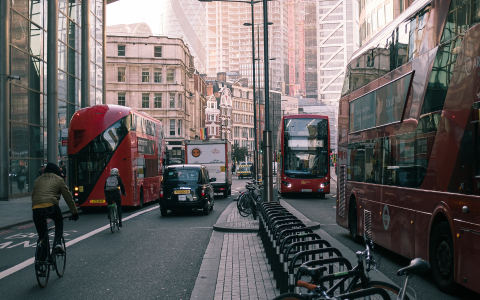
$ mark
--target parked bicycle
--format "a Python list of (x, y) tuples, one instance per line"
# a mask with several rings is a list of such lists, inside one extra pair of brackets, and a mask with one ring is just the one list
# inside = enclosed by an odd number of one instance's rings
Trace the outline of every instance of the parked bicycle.
[(118, 214), (117, 207), (115, 202), (112, 202), (112, 203), (108, 205), (108, 210), (110, 225), (111, 232), (114, 233), (116, 227), (118, 231), (119, 229), (119, 219)]
[[(408, 281), (413, 275), (420, 275), (426, 273), (429, 269), (429, 263), (419, 258), (412, 260), (409, 266), (401, 269), (397, 272), (397, 276), (405, 276), (405, 282), (402, 289), (396, 286), (386, 282), (369, 280), (368, 273), (372, 270), (376, 270), (377, 263), (370, 250), (373, 246), (373, 242), (366, 240), (366, 250), (356, 252), (358, 265), (351, 270), (332, 274), (322, 275), (328, 269), (324, 266), (313, 268), (308, 267), (308, 262), (303, 264), (298, 270), (297, 275), (297, 279), (303, 276), (308, 276), (312, 279), (310, 283), (302, 280), (296, 280), (296, 287), (303, 287), (308, 289), (308, 293), (284, 293), (273, 300), (284, 300), (288, 299), (293, 300), (333, 299), (363, 299), (361, 298), (353, 298), (351, 293), (371, 288), (378, 288), (387, 292), (389, 299), (396, 300), (410, 300), (406, 292)], [(324, 282), (332, 282), (338, 280), (334, 285), (329, 288), (324, 287)], [(350, 282), (345, 290), (339, 291), (348, 279)], [(383, 299), (371, 295), (369, 299)], [(350, 297), (344, 298), (344, 295), (350, 295)], [(365, 259), (366, 268), (364, 265)]]
[(261, 198), (260, 189), (262, 185), (259, 181), (254, 180), (251, 182), (247, 182), (246, 187), (247, 191), (241, 192), (237, 200), (237, 208), (239, 212), (242, 217), (248, 217), (251, 213), (256, 221), (257, 216), (257, 205), (261, 202)]
[[(53, 227), (48, 228), (43, 238), (37, 241), (35, 256), (35, 269), (37, 281), (40, 287), (42, 288), (46, 287), (49, 278), (50, 270), (55, 270), (59, 278), (63, 276), (64, 274), (66, 263), (66, 247), (64, 239), (62, 235), (61, 242), (62, 247), (63, 245), (63, 251), (59, 250), (55, 248), (51, 251), (50, 249), (49, 232), (54, 230), (56, 226), (51, 226)], [(65, 216), (62, 218), (69, 218), (69, 220), (73, 220), (71, 216)]]

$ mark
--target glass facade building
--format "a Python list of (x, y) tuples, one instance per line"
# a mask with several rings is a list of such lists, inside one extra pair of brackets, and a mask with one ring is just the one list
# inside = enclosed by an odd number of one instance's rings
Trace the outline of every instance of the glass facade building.
[[(57, 0), (58, 6), (49, 4), (47, 0), (2, 0), (0, 4), (0, 81), (6, 81), (0, 85), (0, 112), (5, 121), (0, 122), (0, 129), (3, 140), (0, 144), (0, 198), (5, 201), (9, 197), (31, 192), (42, 165), (46, 163), (49, 151), (47, 135), (57, 134), (58, 147), (52, 147), (54, 155), (58, 154), (58, 163), (68, 169), (67, 148), (68, 126), (73, 113), (82, 107), (82, 93), (90, 94), (88, 105), (103, 104), (104, 28), (103, 23), (106, 0)], [(47, 46), (55, 44), (49, 38), (48, 18), (54, 14), (58, 28), (54, 29), (58, 36), (56, 47), (58, 70), (58, 90), (49, 92), (47, 88), (49, 86), (47, 77), (48, 55), (53, 50)], [(54, 111), (48, 111), (49, 101), (54, 101), (58, 112), (54, 119), (58, 119), (58, 127), (48, 128), (47, 121), (56, 115)], [(82, 53), (82, 30), (89, 30), (91, 39), (87, 53)], [(91, 61), (90, 74), (82, 74), (82, 55), (88, 55)], [(87, 2), (91, 15), (89, 19), (90, 26), (82, 26), (86, 18), (82, 18), (83, 7)], [(82, 91), (82, 78), (90, 78), (90, 91)], [(47, 99), (52, 92), (57, 95), (57, 99)]]
[(194, 63), (197, 70), (201, 73), (206, 73), (206, 14), (205, 3), (202, 3), (197, 0), (165, 0), (161, 18), (162, 16), (162, 21), (160, 31), (162, 35), (175, 38), (182, 38), (189, 48), (194, 58)]

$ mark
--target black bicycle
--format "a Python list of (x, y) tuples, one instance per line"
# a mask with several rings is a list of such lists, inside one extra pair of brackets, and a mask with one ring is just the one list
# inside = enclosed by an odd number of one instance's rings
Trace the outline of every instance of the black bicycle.
[(115, 202), (111, 202), (113, 203), (108, 205), (108, 210), (110, 225), (111, 232), (114, 233), (116, 227), (118, 231), (119, 229), (119, 219), (118, 214), (117, 207)]
[[(376, 270), (377, 263), (371, 253), (370, 248), (373, 247), (373, 241), (365, 240), (366, 250), (356, 252), (358, 265), (351, 270), (337, 273), (324, 275), (324, 272), (328, 269), (324, 266), (313, 268), (308, 267), (308, 262), (303, 264), (298, 270), (296, 281), (296, 286), (309, 289), (307, 293), (288, 293), (278, 296), (273, 300), (302, 300), (325, 299), (384, 299), (384, 292), (389, 296), (385, 299), (400, 300), (410, 300), (406, 292), (408, 281), (413, 275), (421, 275), (429, 270), (429, 263), (419, 258), (412, 260), (409, 266), (400, 269), (397, 273), (398, 276), (405, 276), (405, 282), (402, 289), (390, 283), (379, 281), (373, 281), (367, 276), (371, 269)], [(380, 295), (375, 296), (371, 293), (368, 298), (361, 298), (367, 295), (360, 296), (359, 291), (375, 288), (385, 291)], [(311, 279), (311, 283), (300, 280), (300, 276), (309, 276)], [(324, 287), (324, 283), (339, 280), (329, 288)], [(350, 282), (344, 291), (342, 288), (348, 279)], [(365, 260), (366, 268), (363, 262)], [(351, 296), (344, 298), (346, 295)]]
[[(63, 251), (59, 251), (54, 248), (51, 252), (50, 248), (49, 233), (56, 228), (53, 226), (48, 228), (43, 238), (37, 241), (35, 256), (35, 264), (36, 278), (39, 285), (42, 288), (46, 287), (50, 274), (50, 270), (55, 270), (59, 278), (63, 276), (65, 271), (66, 261), (66, 248), (65, 241), (62, 235), (61, 240), (61, 244), (63, 247)], [(72, 216), (65, 216), (62, 218), (69, 218), (70, 221)]]

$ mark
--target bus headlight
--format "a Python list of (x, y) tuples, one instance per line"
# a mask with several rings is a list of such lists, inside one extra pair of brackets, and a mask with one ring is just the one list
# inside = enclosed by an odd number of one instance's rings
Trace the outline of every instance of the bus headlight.
[(320, 188), (322, 189), (326, 186), (323, 184), (324, 183), (320, 184)]
[(285, 181), (281, 181), (283, 185), (284, 185), (289, 188), (291, 188), (291, 183)]

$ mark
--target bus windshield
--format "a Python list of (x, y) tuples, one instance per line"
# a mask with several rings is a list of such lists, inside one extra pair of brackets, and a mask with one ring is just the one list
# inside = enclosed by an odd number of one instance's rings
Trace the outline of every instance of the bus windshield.
[(315, 178), (323, 178), (328, 174), (329, 164), (328, 137), (328, 123), (327, 119), (297, 118), (299, 119), (284, 119), (284, 173), (291, 178), (298, 178), (302, 179)]
[(127, 116), (116, 122), (95, 138), (76, 154), (71, 155), (71, 166), (73, 166), (74, 184), (82, 186), (95, 184), (101, 174), (104, 170), (116, 149), (120, 144), (128, 133), (128, 124), (130, 121), (130, 116)]

